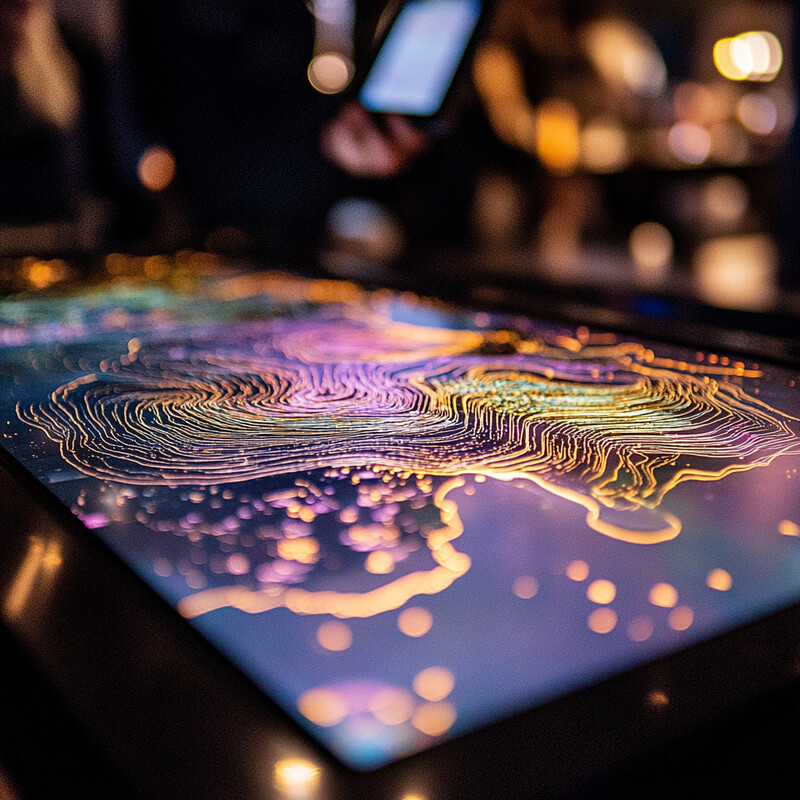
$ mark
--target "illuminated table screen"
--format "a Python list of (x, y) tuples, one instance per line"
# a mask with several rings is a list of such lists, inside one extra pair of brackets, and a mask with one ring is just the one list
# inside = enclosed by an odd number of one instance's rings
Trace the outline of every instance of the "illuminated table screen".
[(723, 353), (683, 348), (514, 316), (459, 309), (406, 294), (367, 291), (350, 284), (260, 273), (157, 284), (110, 283), (59, 294), (23, 295), (0, 303), (0, 415), (4, 447), (146, 581), (312, 735), (352, 767), (369, 769), (674, 651), (798, 600), (800, 593), (800, 398), (796, 372)]

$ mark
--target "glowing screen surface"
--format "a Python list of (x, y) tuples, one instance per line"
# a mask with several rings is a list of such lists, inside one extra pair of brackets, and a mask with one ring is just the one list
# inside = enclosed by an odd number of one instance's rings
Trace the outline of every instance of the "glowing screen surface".
[(368, 292), (351, 285), (262, 273), (137, 285), (113, 283), (64, 294), (20, 296), (0, 303), (0, 417), (4, 447), (141, 576), (314, 736), (354, 767), (371, 768), (683, 647), (800, 598), (800, 398), (796, 373), (728, 354), (661, 345), (603, 332), (455, 308), (386, 291)]

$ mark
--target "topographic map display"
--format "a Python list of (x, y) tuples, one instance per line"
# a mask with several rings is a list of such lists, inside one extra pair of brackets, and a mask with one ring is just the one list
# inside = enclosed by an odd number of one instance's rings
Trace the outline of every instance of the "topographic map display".
[(23, 295), (0, 302), (0, 419), (3, 447), (307, 729), (348, 763), (373, 767), (678, 648), (800, 598), (800, 395), (796, 373), (729, 354), (661, 345), (604, 332), (451, 307), (411, 295), (361, 289), (351, 284), (266, 273), (166, 280), (154, 283), (113, 282), (59, 294)]

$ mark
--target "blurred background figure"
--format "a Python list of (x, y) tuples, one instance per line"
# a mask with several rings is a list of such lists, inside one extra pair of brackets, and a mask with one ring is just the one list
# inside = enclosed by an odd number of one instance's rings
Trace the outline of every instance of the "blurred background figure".
[(487, 36), (476, 52), (465, 111), (449, 135), (433, 141), (399, 118), (380, 128), (347, 94), (347, 87), (366, 65), (376, 33), (399, 0), (56, 0), (0, 0), (2, 112), (0, 123), (0, 251), (6, 254), (123, 251), (164, 252), (186, 247), (257, 253), (276, 263), (320, 258), (336, 270), (351, 262), (404, 265), (410, 276), (434, 263), (448, 281), (470, 270), (490, 279), (545, 281), (564, 287), (624, 288), (741, 309), (798, 311), (798, 157), (796, 116), (797, 12), (789, 0), (642, 4), (626, 0), (497, 0)]
[(42, 222), (56, 220), (64, 222), (75, 213), (71, 188), (79, 180), (80, 160), (74, 141), (80, 109), (78, 68), (60, 36), (48, 8), (36, 0), (0, 0), (0, 222), (5, 223), (0, 233), (0, 246), (4, 239), (14, 238), (15, 226), (21, 234)]

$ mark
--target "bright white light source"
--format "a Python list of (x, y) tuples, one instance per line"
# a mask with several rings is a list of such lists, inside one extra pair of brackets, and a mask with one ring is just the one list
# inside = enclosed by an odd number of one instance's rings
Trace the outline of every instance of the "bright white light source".
[(772, 81), (780, 71), (783, 61), (783, 52), (780, 42), (774, 34), (766, 31), (750, 31), (731, 38), (724, 38), (715, 43), (713, 56), (716, 67), (723, 76), (731, 80)]

